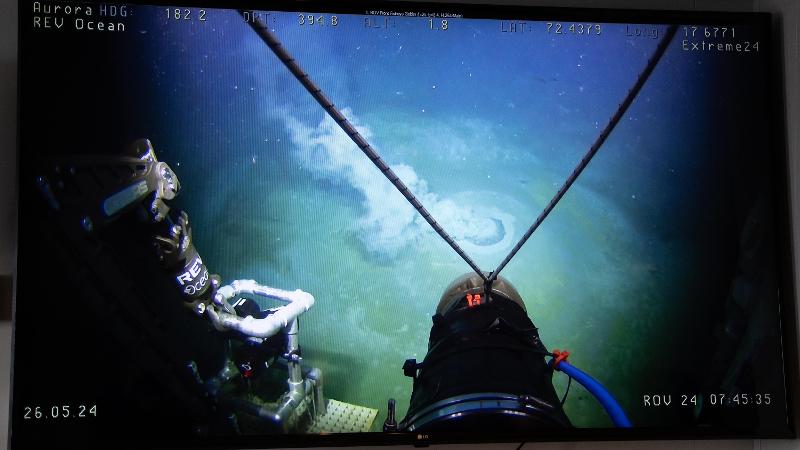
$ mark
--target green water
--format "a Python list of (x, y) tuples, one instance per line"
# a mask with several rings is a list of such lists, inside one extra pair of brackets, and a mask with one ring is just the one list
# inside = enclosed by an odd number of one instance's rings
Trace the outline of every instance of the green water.
[[(285, 289), (302, 289), (315, 295), (315, 306), (301, 317), (301, 342), (305, 363), (323, 370), (327, 397), (378, 409), (383, 418), (388, 397), (397, 399), (399, 417), (404, 417), (411, 391), (411, 379), (402, 375), (402, 362), (408, 358), (424, 359), (432, 313), (446, 284), (469, 268), (438, 236), (426, 228), (392, 254), (378, 254), (369, 247), (369, 235), (357, 225), (366, 212), (362, 193), (343, 183), (321, 177), (295, 158), (269, 160), (264, 157), (233, 163), (203, 181), (212, 185), (225, 185), (224, 180), (247, 179), (246, 183), (227, 184), (222, 205), (250, 205), (232, 216), (221, 209), (203, 229), (214, 236), (226, 236), (201, 249), (212, 266), (222, 268), (223, 279), (253, 278), (262, 283)], [(547, 348), (569, 349), (572, 363), (589, 371), (617, 395), (624, 406), (633, 404), (654, 368), (636, 354), (657, 352), (662, 343), (668, 282), (660, 274), (668, 263), (650, 248), (643, 248), (636, 233), (610, 202), (578, 184), (502, 274), (518, 288)], [(555, 191), (562, 177), (540, 169), (532, 178), (529, 167), (522, 171), (508, 164), (496, 191), (465, 189), (464, 179), (476, 179), (482, 171), (429, 181), (428, 188), (460, 205), (471, 202), (508, 216), (506, 231), (516, 240)], [(610, 426), (610, 422), (596, 401), (574, 382), (564, 410), (576, 426)], [(403, 162), (424, 172), (436, 169), (437, 161), (422, 152), (408, 153)], [(480, 266), (489, 269), (500, 261), (510, 246), (503, 246), (495, 251), (473, 255)], [(553, 380), (558, 394), (565, 392), (566, 376), (556, 373)], [(271, 149), (288, 155), (294, 152), (292, 141)], [(375, 169), (376, 183), (387, 183)]]

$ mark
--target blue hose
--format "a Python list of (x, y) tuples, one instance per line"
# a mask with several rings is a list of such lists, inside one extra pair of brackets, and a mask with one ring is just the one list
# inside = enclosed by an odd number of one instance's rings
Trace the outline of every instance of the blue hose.
[[(630, 428), (632, 425), (622, 408), (609, 391), (595, 379), (567, 362), (562, 360), (555, 369), (563, 372), (578, 382), (592, 394), (604, 408), (616, 427), (625, 428)], [(552, 366), (553, 359), (549, 362)]]

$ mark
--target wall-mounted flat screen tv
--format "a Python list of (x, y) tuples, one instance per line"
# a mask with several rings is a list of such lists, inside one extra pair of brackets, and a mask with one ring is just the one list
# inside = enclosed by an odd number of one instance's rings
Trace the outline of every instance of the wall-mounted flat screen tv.
[(19, 234), (14, 317), (12, 448), (77, 447), (258, 447), (500, 441), (792, 436), (783, 345), (793, 291), (788, 276), (784, 162), (768, 14), (654, 12), (386, 2), (188, 2), (161, 4), (40, 0), (20, 2)]

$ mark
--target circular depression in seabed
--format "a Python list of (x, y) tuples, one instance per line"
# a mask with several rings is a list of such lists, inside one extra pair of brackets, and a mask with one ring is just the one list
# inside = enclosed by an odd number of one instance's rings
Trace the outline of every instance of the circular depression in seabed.
[[(458, 243), (469, 255), (476, 254), (484, 255), (507, 252), (514, 244), (516, 218), (511, 214), (500, 209), (516, 202), (510, 197), (490, 191), (464, 191), (456, 194), (451, 197), (454, 202), (473, 211), (474, 220), (469, 221), (470, 226), (461, 230), (453, 236)], [(450, 232), (445, 224), (445, 231)]]

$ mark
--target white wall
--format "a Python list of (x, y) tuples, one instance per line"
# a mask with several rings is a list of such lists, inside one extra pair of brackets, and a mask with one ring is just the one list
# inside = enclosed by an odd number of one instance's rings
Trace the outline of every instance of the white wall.
[[(793, 206), (791, 214), (793, 226), (792, 235), (795, 251), (794, 259), (795, 273), (795, 284), (798, 288), (795, 300), (796, 311), (798, 312), (797, 323), (800, 323), (800, 303), (797, 298), (800, 294), (800, 250), (798, 246), (800, 242), (800, 0), (754, 0), (754, 10), (781, 13), (777, 19), (783, 31), (783, 58), (785, 83), (788, 159), (790, 194), (790, 201)], [(754, 448), (760, 450), (800, 449), (800, 441), (756, 441)], [(796, 378), (793, 385), (795, 390), (793, 402), (795, 415), (800, 414), (800, 384)], [(795, 418), (796, 430), (800, 420)], [(798, 338), (800, 342), (800, 332)]]
[[(791, 195), (793, 205), (800, 205), (800, 0), (653, 0), (647, 1), (625, 0), (529, 0), (523, 3), (535, 5), (663, 9), (747, 11), (754, 10), (779, 13), (784, 33), (784, 58), (786, 83), (789, 159)], [(0, 274), (12, 272), (15, 236), (15, 152), (16, 108), (15, 104), (16, 82), (17, 0), (0, 0)], [(800, 441), (740, 441), (696, 441), (527, 444), (524, 449), (570, 450), (575, 449), (621, 449), (625, 450), (696, 449), (757, 450), (800, 449)], [(464, 449), (513, 449), (517, 444), (499, 444), (490, 446), (445, 446), (441, 448)], [(800, 206), (793, 209), (793, 241), (800, 244)], [(9, 333), (6, 327), (0, 335), (0, 355), (7, 355)], [(5, 408), (0, 405), (0, 448), (4, 447)], [(0, 395), (8, 388), (2, 383), (8, 379), (0, 376)], [(796, 252), (795, 266), (800, 269), (800, 252)], [(795, 397), (795, 411), (800, 412), (800, 404)], [(485, 2), (493, 0), (463, 0), (473, 2)], [(800, 287), (800, 276), (795, 284)], [(494, 4), (506, 2), (494, 0)], [(795, 391), (800, 389), (796, 383)]]
[(16, 161), (16, 114), (17, 26), (17, 0), (0, 0), (0, 275), (13, 273), (16, 221), (16, 190), (15, 183)]

